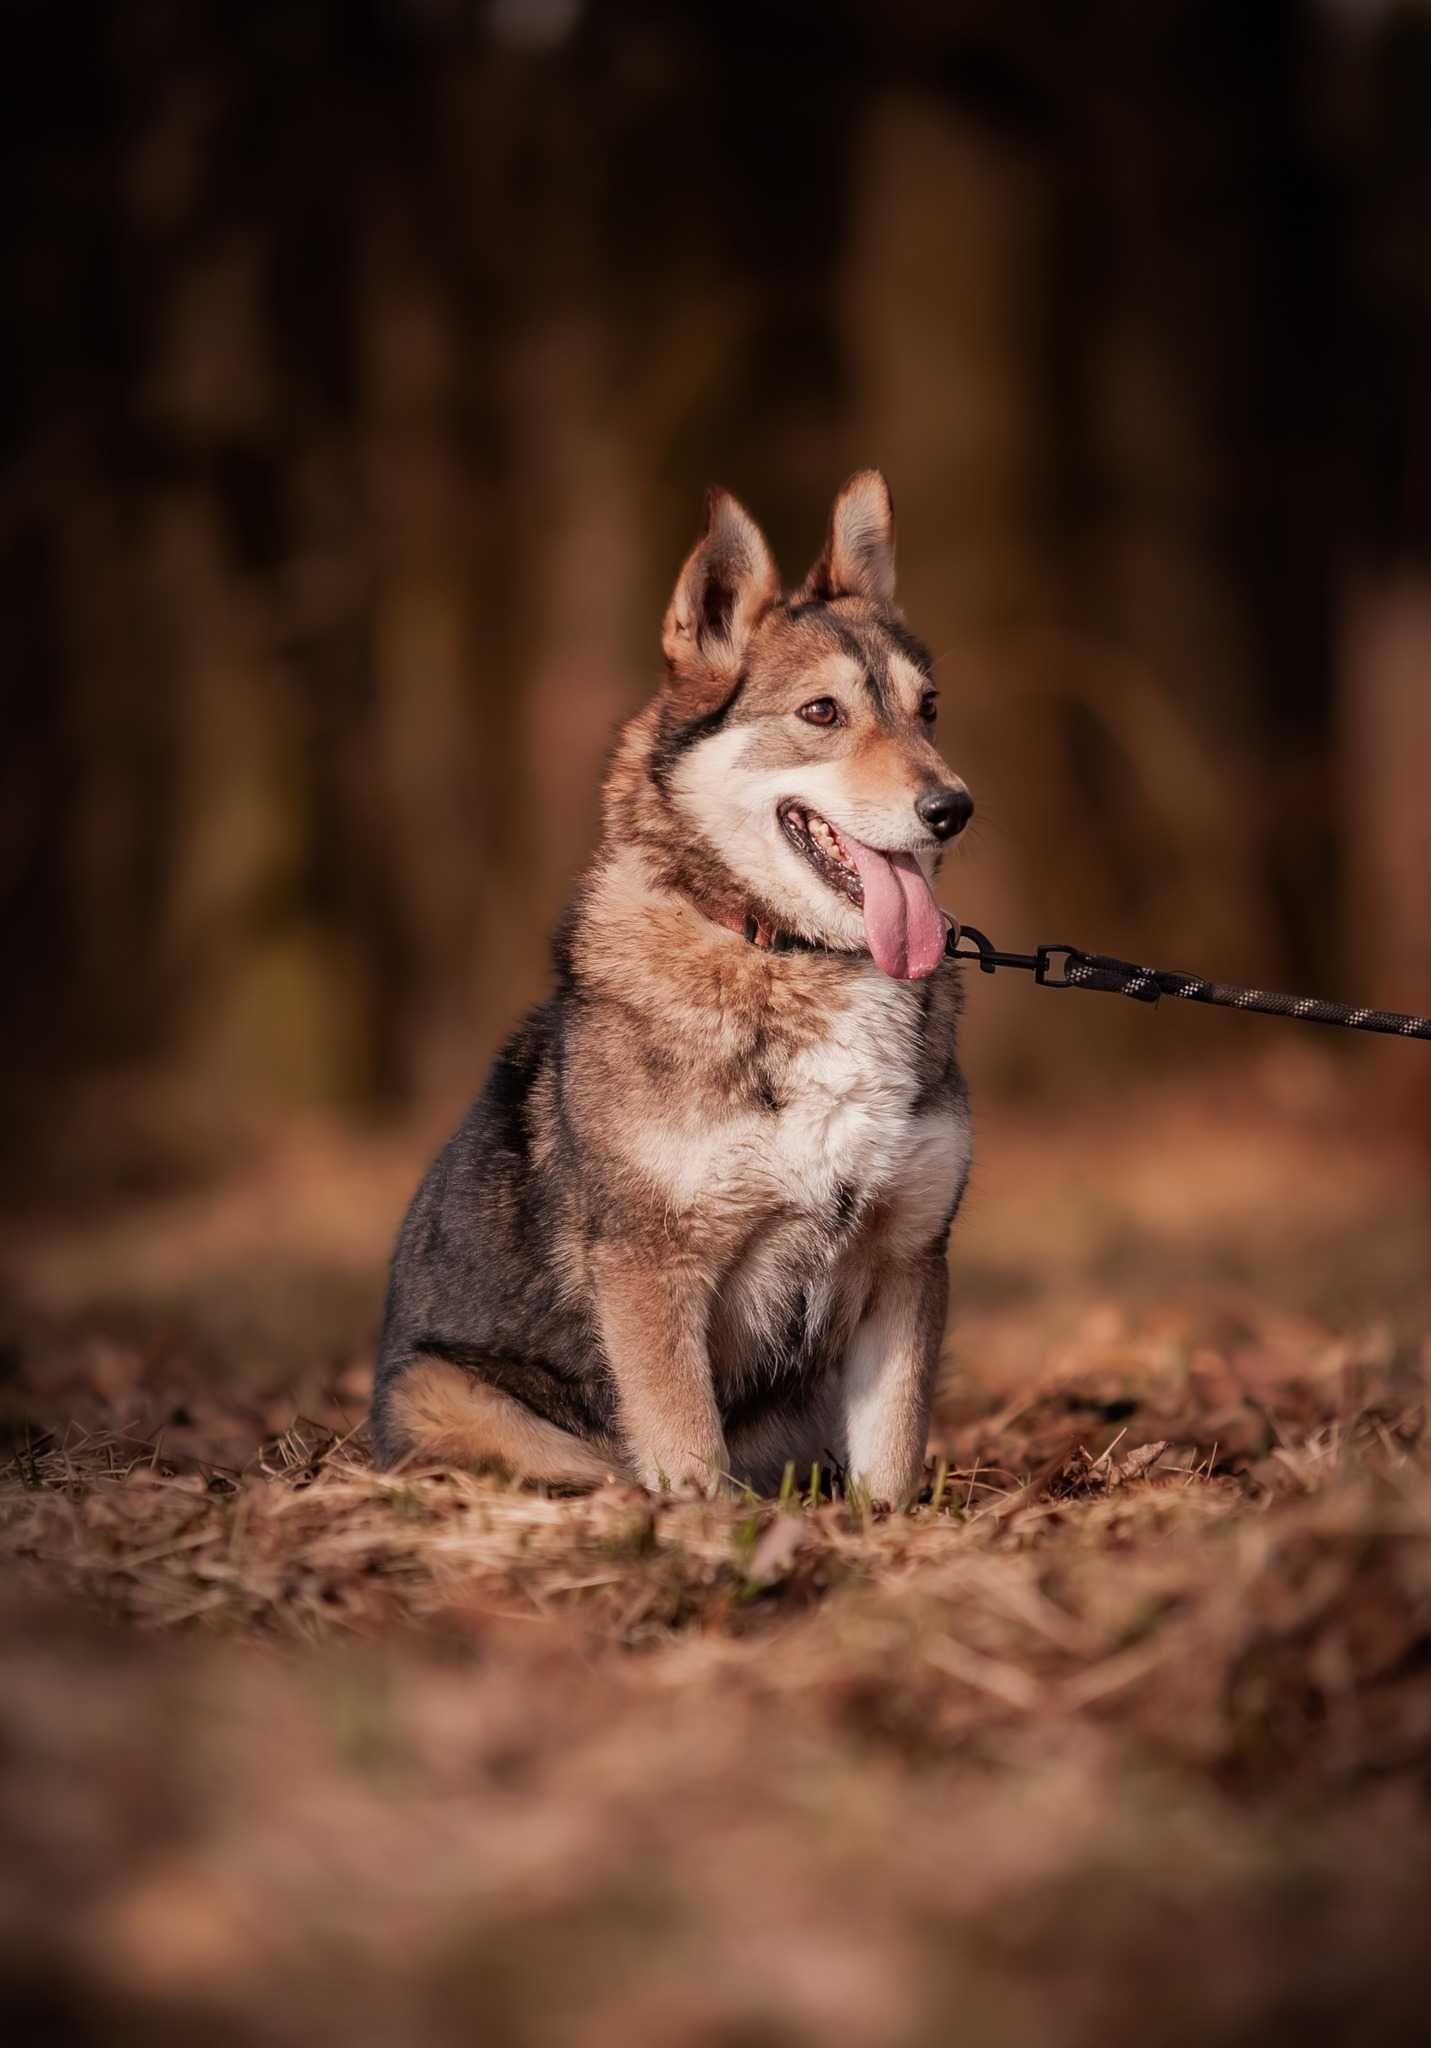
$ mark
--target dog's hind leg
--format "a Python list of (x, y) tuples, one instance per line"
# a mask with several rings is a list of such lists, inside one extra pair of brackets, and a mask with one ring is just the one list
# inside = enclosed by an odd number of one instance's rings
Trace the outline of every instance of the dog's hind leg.
[(613, 1475), (630, 1476), (626, 1459), (609, 1439), (584, 1440), (540, 1416), (522, 1402), (449, 1361), (418, 1354), (393, 1382), (384, 1404), (382, 1437), (389, 1464), (403, 1458), (497, 1470), (521, 1478), (564, 1486), (595, 1486)]

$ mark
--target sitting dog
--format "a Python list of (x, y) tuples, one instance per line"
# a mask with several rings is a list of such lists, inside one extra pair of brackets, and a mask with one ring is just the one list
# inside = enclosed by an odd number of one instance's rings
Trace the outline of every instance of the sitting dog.
[(554, 940), (555, 987), (504, 1046), (475, 1105), (424, 1178), (401, 1229), (391, 1272), (373, 1410), (378, 1457), (481, 1466), (568, 1488), (619, 1474), (653, 1488), (713, 1488), (733, 1479), (765, 1492), (818, 1459), (875, 1502), (906, 1504), (919, 1486), (947, 1300), (946, 1242), (968, 1173), (971, 1128), (954, 1046), (959, 987), (931, 886), (944, 847), (970, 820), (972, 799), (937, 752), (931, 659), (894, 606), (894, 515), (883, 475), (862, 471), (837, 496), (824, 549), (799, 592), (785, 598), (763, 532), (729, 494), (711, 493), (706, 531), (685, 562), (664, 620), (665, 681), (619, 734), (605, 782), (602, 841)]

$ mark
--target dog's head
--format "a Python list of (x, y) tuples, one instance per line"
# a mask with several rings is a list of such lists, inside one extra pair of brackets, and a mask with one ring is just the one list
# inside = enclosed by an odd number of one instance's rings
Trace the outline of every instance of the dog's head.
[(905, 980), (932, 974), (944, 955), (945, 924), (929, 888), (943, 848), (969, 822), (973, 801), (936, 748), (937, 698), (928, 654), (894, 608), (894, 529), (890, 490), (878, 470), (852, 476), (835, 500), (825, 547), (801, 590), (785, 600), (765, 537), (750, 515), (726, 492), (712, 492), (707, 528), (682, 567), (663, 625), (667, 672), (654, 768), (670, 803), (733, 875), (785, 925), (811, 940), (847, 950), (866, 947), (886, 974)]

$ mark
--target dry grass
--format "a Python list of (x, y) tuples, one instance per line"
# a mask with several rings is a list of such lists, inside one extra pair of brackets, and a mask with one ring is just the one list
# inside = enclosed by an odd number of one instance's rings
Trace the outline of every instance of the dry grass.
[[(1225, 2042), (1422, 2040), (1430, 1977), (1423, 1937), (1431, 1879), (1431, 1465), (1425, 1171), (1322, 1120), (1310, 1139), (1262, 1108), (1260, 1175), (1228, 1238), (1221, 1134), (1184, 1122), (1181, 1210), (1137, 1168), (1148, 1106), (1117, 1134), (1004, 1130), (964, 1242), (964, 1298), (924, 1501), (910, 1516), (876, 1520), (799, 1482), (784, 1503), (657, 1501), (628, 1488), (562, 1501), (450, 1471), (375, 1475), (363, 1454), (364, 1330), (379, 1244), (410, 1160), (307, 1145), (267, 1338), (240, 1266), (273, 1223), (275, 1175), (161, 1211), (123, 1213), (18, 1240), (0, 1527), (7, 1602), (0, 1623), (0, 1968), (16, 2039), (677, 2044)], [(322, 1346), (309, 1333), (315, 1300), (331, 1320)]]

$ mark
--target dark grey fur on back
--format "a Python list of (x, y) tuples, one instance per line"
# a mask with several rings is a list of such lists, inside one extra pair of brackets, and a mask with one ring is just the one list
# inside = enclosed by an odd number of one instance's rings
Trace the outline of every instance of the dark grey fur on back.
[[(415, 1354), (426, 1353), (476, 1371), (560, 1427), (586, 1437), (611, 1429), (615, 1420), (614, 1388), (604, 1364), (589, 1300), (568, 1298), (558, 1283), (556, 1217), (563, 1209), (580, 1206), (579, 1170), (571, 1137), (554, 1117), (552, 1156), (542, 1170), (533, 1165), (532, 1102), (539, 1085), (559, 1100), (560, 993), (534, 1009), (499, 1052), (483, 1090), (423, 1178), (402, 1226), (393, 1260), (379, 1352), (372, 1421), (380, 1456), (395, 1456), (401, 1447), (389, 1440), (386, 1399), (395, 1379)], [(557, 1202), (555, 1181), (565, 1179), (564, 1200)]]

